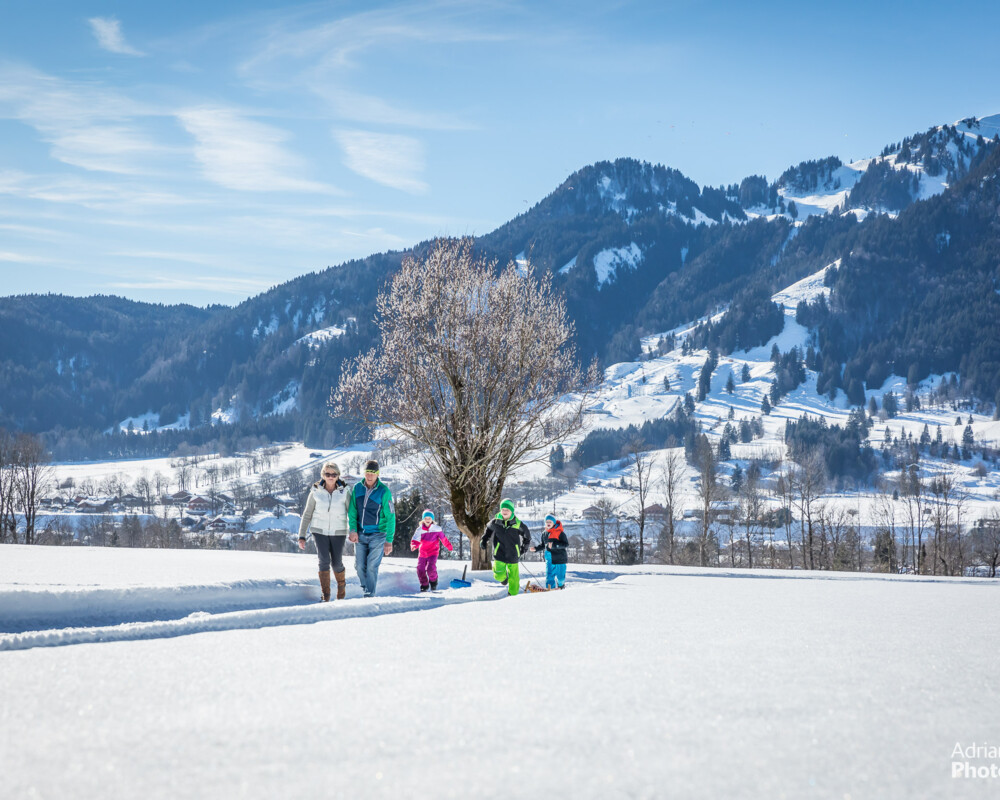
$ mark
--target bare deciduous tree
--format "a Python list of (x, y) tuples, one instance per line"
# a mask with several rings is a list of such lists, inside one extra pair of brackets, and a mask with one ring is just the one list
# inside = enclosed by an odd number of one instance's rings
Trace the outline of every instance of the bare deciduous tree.
[[(764, 502), (759, 483), (759, 476), (757, 472), (749, 472), (740, 488), (738, 495), (738, 514), (744, 529), (744, 536), (748, 557), (748, 567), (753, 569), (753, 539), (759, 533), (761, 525), (760, 521), (764, 511)], [(774, 568), (773, 545), (772, 538), (771, 555), (771, 567)]]
[(931, 481), (931, 493), (934, 499), (934, 508), (933, 517), (934, 533), (932, 567), (932, 574), (937, 575), (940, 571), (946, 575), (951, 574), (952, 566), (952, 544), (951, 511), (956, 489), (954, 481), (950, 475), (945, 474)]
[(989, 569), (989, 578), (997, 578), (997, 568), (1000, 563), (1000, 512), (994, 510), (989, 518), (981, 521), (974, 531), (973, 540), (976, 555)]
[(186, 460), (182, 460), (175, 468), (175, 475), (178, 487), (178, 491), (187, 491), (192, 478), (192, 468)]
[(158, 471), (153, 474), (152, 482), (155, 488), (155, 494), (157, 498), (161, 498), (169, 489), (170, 484), (168, 478), (162, 472)]
[(273, 495), (277, 489), (277, 477), (273, 474), (269, 472), (262, 473), (258, 479), (257, 486), (261, 495)]
[[(22, 434), (17, 436), (13, 443), (11, 464), (12, 474), (12, 489), (14, 497), (14, 506), (23, 516), (24, 529), (23, 534), (23, 543), (32, 545), (35, 541), (35, 526), (38, 508), (42, 493), (51, 480), (51, 468), (47, 465), (48, 457), (41, 440), (29, 434)], [(14, 538), (16, 542), (16, 527)]]
[(667, 454), (661, 465), (660, 483), (664, 494), (665, 504), (667, 514), (664, 527), (665, 543), (665, 557), (668, 564), (674, 564), (674, 554), (676, 527), (680, 505), (681, 484), (685, 467), (682, 451), (673, 448)]
[(153, 485), (146, 475), (142, 474), (136, 480), (134, 484), (134, 492), (140, 500), (142, 509), (146, 514), (151, 512), (153, 496)]
[(300, 505), (304, 504), (307, 493), (314, 479), (304, 471), (296, 469), (291, 469), (284, 472), (280, 475), (278, 483), (281, 491), (298, 502)]
[(708, 566), (708, 551), (712, 538), (711, 522), (717, 505), (724, 497), (726, 491), (718, 479), (718, 462), (707, 436), (700, 434), (695, 442), (694, 463), (699, 475), (698, 495), (701, 502), (702, 522), (698, 537), (699, 566)]
[(636, 517), (638, 528), (638, 563), (644, 563), (645, 549), (644, 545), (645, 539), (644, 535), (646, 523), (646, 505), (651, 485), (652, 462), (649, 452), (645, 450), (645, 443), (640, 440), (634, 440), (629, 445), (629, 453), (634, 465), (634, 471), (637, 487), (638, 512)]
[(576, 364), (564, 299), (553, 290), (549, 276), (536, 280), (529, 266), (525, 271), (512, 262), (497, 275), (496, 264), (474, 254), (471, 239), (435, 241), (424, 259), (407, 258), (388, 289), (378, 296), (377, 311), (381, 342), (347, 365), (331, 398), (332, 411), (378, 426), (386, 426), (423, 447), (430, 467), (439, 473), (448, 488), (451, 510), (457, 526), (471, 541), (474, 570), (489, 567), (489, 556), (481, 553), (478, 543), (501, 498), (508, 474), (516, 465), (548, 456), (549, 448), (581, 427), (584, 405), (599, 377), (596, 366), (585, 376)]
[(805, 569), (815, 569), (814, 517), (813, 517), (814, 505), (822, 493), (827, 481), (826, 466), (819, 451), (812, 451), (801, 459), (800, 463), (788, 472), (790, 489), (797, 505), (800, 517), (800, 535)]
[(794, 548), (791, 531), (792, 525), (792, 486), (791, 475), (792, 469), (790, 466), (785, 472), (779, 472), (775, 482), (774, 495), (780, 500), (782, 511), (781, 515), (785, 532), (790, 569), (794, 569)]
[(6, 542), (17, 543), (17, 529), (15, 509), (16, 501), (16, 475), (14, 466), (15, 452), (15, 444), (14, 437), (5, 430), (0, 429), (0, 543)]
[(911, 466), (901, 479), (902, 496), (906, 519), (906, 527), (909, 544), (911, 565), (915, 573), (922, 574), (924, 570), (923, 547), (923, 538), (926, 529), (924, 487), (919, 478), (919, 474), (916, 466)]
[(897, 569), (897, 546), (898, 542), (897, 525), (897, 506), (898, 502), (890, 486), (882, 485), (876, 495), (872, 511), (877, 533), (881, 533), (882, 538), (877, 540), (877, 546), (873, 548), (878, 566), (893, 572)]
[(611, 522), (615, 515), (617, 508), (613, 501), (606, 497), (602, 496), (587, 513), (587, 517), (591, 520), (592, 526), (595, 530), (599, 551), (601, 565), (608, 565), (608, 544)]

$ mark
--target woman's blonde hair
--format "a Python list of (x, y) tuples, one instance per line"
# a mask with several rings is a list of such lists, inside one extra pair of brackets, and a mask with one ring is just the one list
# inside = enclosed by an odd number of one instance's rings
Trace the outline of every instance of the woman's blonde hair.
[(338, 476), (342, 475), (339, 467), (335, 462), (331, 460), (324, 463), (321, 469), (321, 473), (326, 471), (328, 467), (337, 472)]

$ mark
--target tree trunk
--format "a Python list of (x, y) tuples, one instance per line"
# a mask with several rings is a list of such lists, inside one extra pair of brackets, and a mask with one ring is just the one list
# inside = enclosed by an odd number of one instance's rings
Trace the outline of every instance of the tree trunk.
[(471, 561), (471, 568), (473, 571), (482, 570), (492, 570), (492, 555), (489, 549), (484, 550), (480, 548), (480, 544), (483, 534), (469, 534)]

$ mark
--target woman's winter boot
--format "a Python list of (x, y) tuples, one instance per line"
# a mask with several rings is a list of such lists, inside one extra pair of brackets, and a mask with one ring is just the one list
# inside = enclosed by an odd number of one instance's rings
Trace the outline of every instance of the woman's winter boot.
[(322, 593), (322, 599), (324, 603), (331, 599), (331, 587), (330, 570), (318, 572), (320, 581)]
[(336, 578), (337, 590), (336, 599), (340, 600), (346, 598), (346, 570), (334, 573), (334, 577)]

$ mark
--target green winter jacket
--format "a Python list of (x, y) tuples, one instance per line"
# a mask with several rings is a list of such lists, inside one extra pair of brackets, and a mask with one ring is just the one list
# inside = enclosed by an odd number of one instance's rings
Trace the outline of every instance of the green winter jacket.
[(368, 534), (380, 532), (385, 536), (385, 541), (390, 544), (393, 540), (395, 531), (395, 516), (393, 499), (389, 488), (378, 479), (370, 491), (362, 479), (353, 487), (348, 508), (348, 530)]
[(485, 548), (489, 546), (489, 541), (493, 541), (492, 553), (495, 560), (507, 563), (518, 563), (522, 554), (526, 551), (530, 543), (530, 535), (527, 526), (514, 516), (506, 522), (499, 513), (496, 518), (490, 522), (481, 541), (481, 546)]

